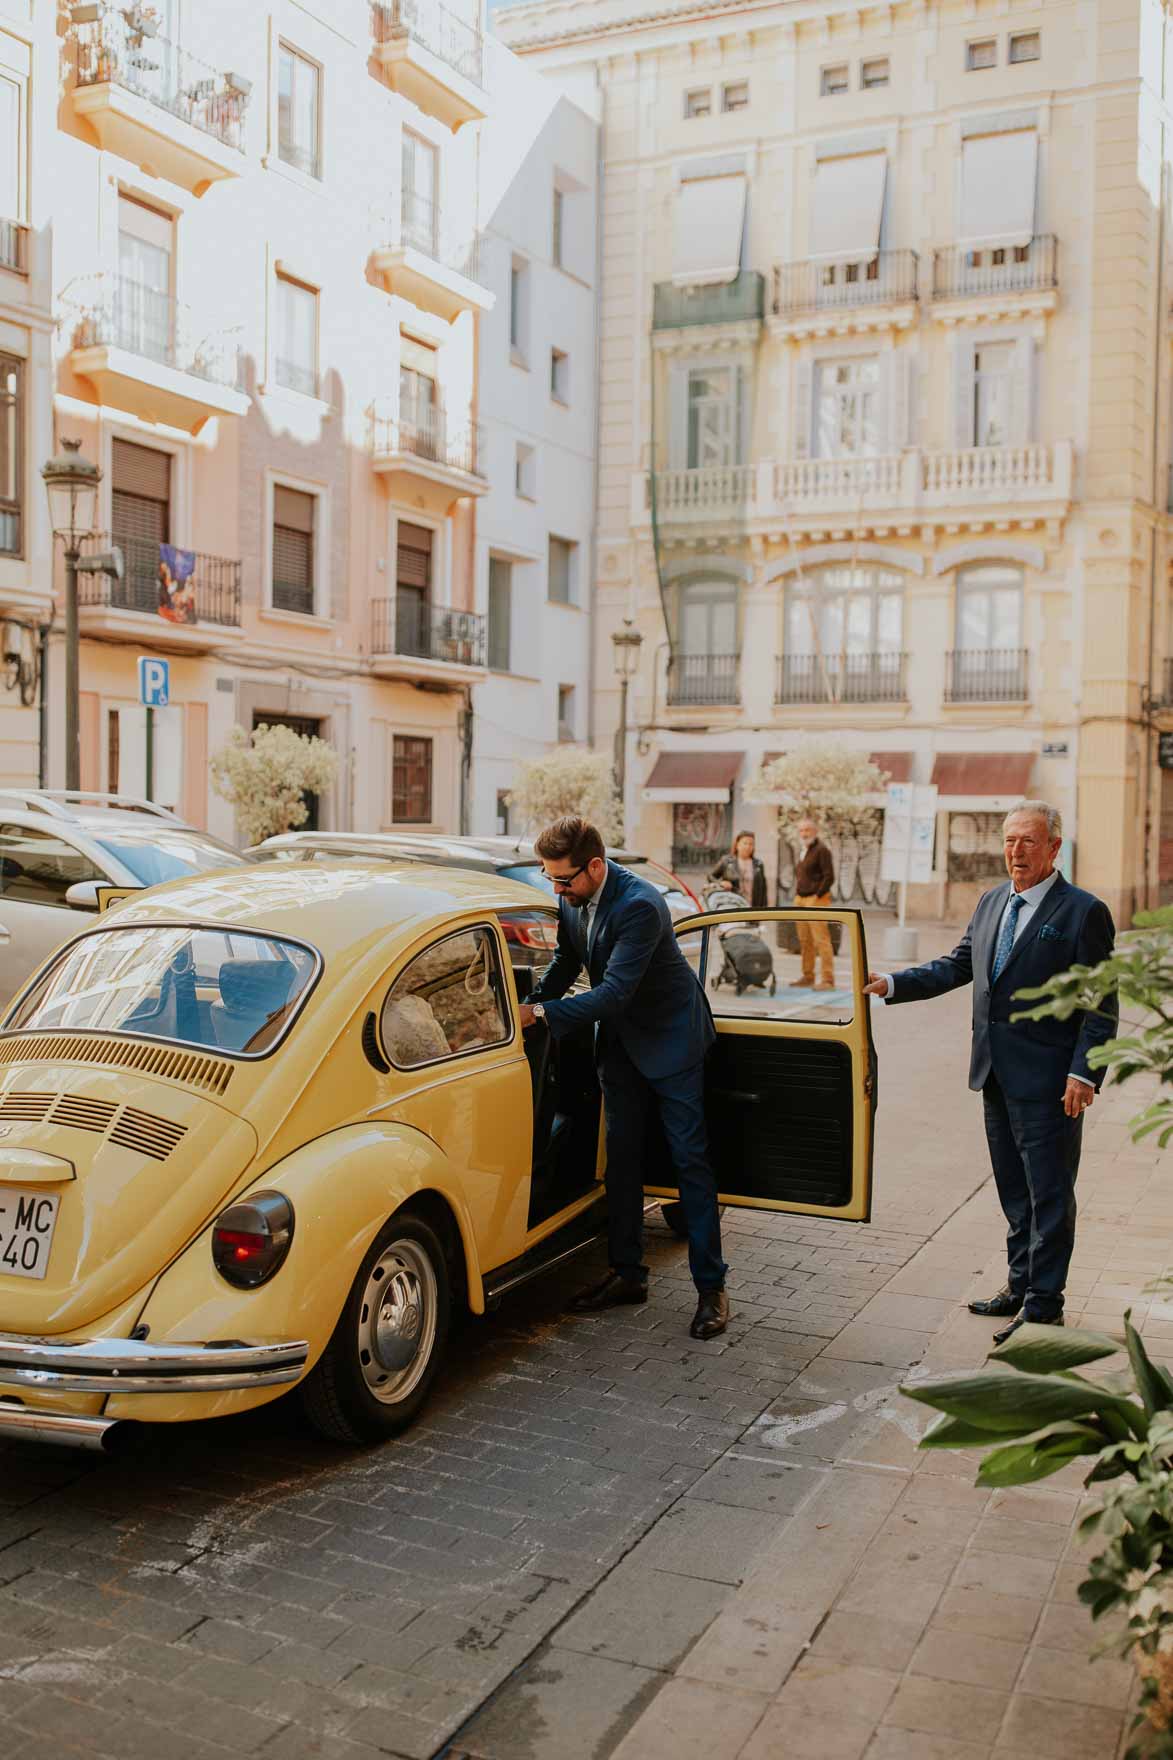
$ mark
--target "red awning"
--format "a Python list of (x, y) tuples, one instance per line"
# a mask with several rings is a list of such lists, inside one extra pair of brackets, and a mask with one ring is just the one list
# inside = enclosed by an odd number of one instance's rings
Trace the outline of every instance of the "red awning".
[(648, 800), (695, 802), (727, 802), (745, 756), (742, 751), (668, 751), (660, 754), (644, 786), (643, 797)]
[(912, 781), (913, 753), (906, 751), (895, 752), (873, 752), (869, 754), (872, 763), (885, 774), (889, 782), (902, 783)]
[(1034, 763), (1034, 754), (1029, 752), (974, 752), (970, 753), (941, 753), (935, 757), (932, 779), (941, 796), (967, 796), (1020, 798), (1026, 793)]

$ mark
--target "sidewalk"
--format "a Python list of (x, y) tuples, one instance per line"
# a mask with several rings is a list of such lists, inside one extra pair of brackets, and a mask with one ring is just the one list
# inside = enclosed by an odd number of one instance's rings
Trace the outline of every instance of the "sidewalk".
[[(975, 1490), (976, 1454), (919, 1453), (914, 1440), (933, 1414), (899, 1397), (894, 1386), (909, 1371), (922, 1376), (981, 1363), (990, 1345), (991, 1324), (967, 1314), (965, 1296), (997, 1287), (1004, 1275), (1003, 1226), (990, 1180), (960, 1208), (742, 1440), (737, 1456), (744, 1470), (781, 1477), (820, 1465), (824, 1469), (741, 1586), (616, 1743), (598, 1751), (620, 1760), (1059, 1760), (1115, 1760), (1127, 1723), (1133, 1671), (1122, 1661), (1088, 1659), (1101, 1636), (1075, 1598), (1083, 1557), (1074, 1530), (1083, 1474), (1078, 1464), (1038, 1486), (991, 1493)], [(1069, 1323), (1116, 1327), (1128, 1303), (1153, 1352), (1173, 1355), (1173, 1303), (1143, 1296), (1143, 1286), (1173, 1260), (1173, 1196), (1167, 1179), (1173, 1157), (1131, 1144), (1125, 1121), (1145, 1103), (1135, 1085), (1101, 1096), (1085, 1124), (1078, 1238), (1069, 1289)]]

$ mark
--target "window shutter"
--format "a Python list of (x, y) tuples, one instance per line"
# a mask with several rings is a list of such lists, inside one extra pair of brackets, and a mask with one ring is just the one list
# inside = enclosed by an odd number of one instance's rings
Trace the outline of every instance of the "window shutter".
[(794, 388), (793, 430), (795, 459), (804, 459), (810, 456), (813, 421), (812, 397), (813, 389), (813, 367), (809, 358), (802, 358), (796, 363), (793, 382)]
[(308, 534), (278, 525), (274, 527), (272, 568), (274, 604), (279, 608), (294, 609), (312, 609), (312, 541)]
[(1034, 407), (1035, 348), (1032, 337), (1025, 336), (1018, 339), (1015, 345), (1011, 397), (1010, 441), (1015, 445), (1027, 445), (1034, 439)]
[(733, 462), (739, 466), (750, 456), (749, 403), (747, 377), (744, 367), (738, 366), (735, 371), (735, 397)]
[(147, 497), (165, 503), (169, 501), (171, 456), (166, 452), (115, 439), (112, 451), (112, 487), (114, 492)]
[(954, 342), (954, 445), (958, 448), (972, 448), (975, 443), (975, 426), (974, 405), (975, 389), (974, 346), (970, 337), (960, 336)]
[(314, 495), (277, 484), (274, 489), (274, 524), (298, 532), (312, 535), (314, 528)]
[(425, 591), (430, 587), (433, 538), (432, 530), (401, 521), (398, 526), (397, 539), (397, 585), (419, 588)]
[[(688, 455), (688, 379), (686, 366), (674, 363), (669, 370), (669, 397), (668, 468), (681, 469), (687, 465)], [(663, 458), (653, 459), (654, 467), (664, 468)]]

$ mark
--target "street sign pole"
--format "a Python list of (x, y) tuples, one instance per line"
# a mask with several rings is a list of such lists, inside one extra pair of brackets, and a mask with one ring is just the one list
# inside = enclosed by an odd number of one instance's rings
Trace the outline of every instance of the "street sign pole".
[(147, 800), (154, 801), (155, 731), (154, 713), (156, 709), (167, 707), (169, 700), (169, 661), (153, 656), (140, 656), (138, 660), (138, 672), (140, 700), (145, 712), (145, 792)]
[(149, 703), (145, 708), (145, 792), (147, 801), (153, 801), (154, 793), (154, 708)]

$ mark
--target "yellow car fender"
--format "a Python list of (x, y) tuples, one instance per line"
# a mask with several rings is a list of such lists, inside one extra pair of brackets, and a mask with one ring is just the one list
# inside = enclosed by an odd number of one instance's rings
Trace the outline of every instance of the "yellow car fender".
[[(442, 1150), (422, 1132), (401, 1124), (375, 1121), (341, 1128), (305, 1145), (254, 1179), (233, 1201), (243, 1201), (251, 1190), (278, 1190), (289, 1199), (295, 1214), (294, 1238), (287, 1259), (269, 1281), (253, 1291), (236, 1289), (215, 1271), (209, 1224), (160, 1277), (139, 1316), (152, 1342), (192, 1342), (230, 1338), (307, 1340), (311, 1369), (327, 1345), (363, 1257), (388, 1218), (415, 1196), (428, 1192), (447, 1205), (457, 1226), (463, 1250), (470, 1308), (477, 1314), (484, 1313), (483, 1283), (471, 1219), (459, 1182)], [(159, 1422), (212, 1418), (266, 1404), (287, 1390), (272, 1387), (211, 1393), (110, 1396), (105, 1416)]]

